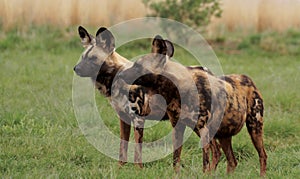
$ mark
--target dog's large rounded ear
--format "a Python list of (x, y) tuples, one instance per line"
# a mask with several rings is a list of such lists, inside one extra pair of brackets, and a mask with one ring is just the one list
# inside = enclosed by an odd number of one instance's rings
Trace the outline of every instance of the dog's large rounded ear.
[(167, 46), (165, 42), (161, 36), (160, 35), (156, 35), (154, 39), (153, 38), (152, 47), (152, 51), (150, 52), (164, 55), (168, 54), (167, 53)]
[(106, 28), (104, 27), (100, 27), (102, 28), (99, 28), (96, 34), (96, 45), (100, 47), (109, 53), (110, 53), (114, 50), (115, 46), (115, 41), (114, 37), (110, 31)]
[(83, 47), (85, 47), (85, 48), (92, 43), (93, 38), (94, 37), (90, 35), (84, 27), (80, 26), (78, 28), (78, 32), (81, 39), (81, 44), (82, 42)]
[(152, 53), (156, 54), (154, 58), (154, 60), (152, 60), (152, 66), (157, 69), (162, 69), (165, 65), (167, 61), (168, 49), (167, 45), (161, 36), (158, 35), (157, 34), (153, 40), (152, 45)]
[(170, 58), (171, 57), (174, 55), (174, 48), (173, 43), (168, 40), (165, 40), (165, 43), (167, 47), (167, 54)]

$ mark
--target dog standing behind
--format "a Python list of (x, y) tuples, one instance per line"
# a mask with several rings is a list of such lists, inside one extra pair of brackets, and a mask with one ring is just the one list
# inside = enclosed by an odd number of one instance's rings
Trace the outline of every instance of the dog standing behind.
[[(240, 75), (234, 74), (217, 77), (203, 71), (193, 71), (189, 74), (188, 67), (185, 73), (181, 65), (169, 60), (169, 54), (174, 54), (168, 50), (174, 50), (170, 41), (163, 40), (160, 36), (156, 36), (152, 44), (152, 54), (145, 55), (136, 61), (131, 67), (126, 69), (118, 75), (128, 84), (133, 77), (133, 75), (140, 76), (147, 73), (135, 83), (138, 85), (143, 86), (161, 95), (166, 99), (167, 105), (167, 113), (173, 128), (173, 144), (174, 148), (173, 159), (173, 164), (176, 170), (179, 170), (179, 165), (183, 139), (183, 134), (186, 126), (191, 127), (198, 136), (201, 137), (201, 141), (205, 141), (207, 136), (212, 139), (212, 143), (206, 143), (203, 149), (203, 166), (205, 171), (210, 169), (209, 164), (208, 145), (213, 146), (213, 167), (216, 167), (219, 161), (220, 155), (214, 156), (214, 150), (217, 155), (219, 151), (218, 145), (220, 145), (224, 152), (227, 160), (227, 172), (232, 173), (238, 164), (234, 156), (231, 143), (232, 137), (240, 132), (245, 122), (250, 136), (259, 156), (260, 168), (260, 176), (266, 175), (267, 155), (264, 148), (263, 139), (263, 115), (264, 109), (262, 96), (252, 80), (245, 75)], [(185, 75), (191, 75), (197, 87), (199, 100), (199, 104), (191, 105), (186, 106), (182, 101), (179, 93), (175, 84), (170, 78), (176, 79), (188, 94), (192, 86), (186, 86), (186, 80)], [(144, 100), (145, 102), (133, 103), (136, 113), (145, 114), (150, 111), (148, 101)], [(188, 116), (184, 118), (179, 118), (182, 112), (182, 108), (184, 112), (197, 115), (196, 122), (193, 117)], [(216, 130), (216, 135), (210, 136), (211, 130)], [(214, 139), (217, 139), (221, 143), (217, 145)], [(217, 121), (222, 122), (216, 126)], [(209, 132), (204, 132), (206, 128)], [(194, 100), (190, 98), (187, 100)]]

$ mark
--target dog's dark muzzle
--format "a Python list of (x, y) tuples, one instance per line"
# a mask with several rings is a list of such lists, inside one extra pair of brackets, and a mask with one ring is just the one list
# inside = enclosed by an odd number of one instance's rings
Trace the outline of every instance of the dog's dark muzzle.
[(80, 67), (79, 68), (77, 64), (74, 68), (75, 73), (79, 76), (82, 77), (88, 77), (88, 76), (84, 74), (82, 69)]
[(95, 77), (100, 69), (101, 68), (95, 65), (91, 66), (87, 66), (83, 65), (80, 63), (78, 64), (74, 67), (74, 70), (75, 72), (78, 76), (83, 77)]

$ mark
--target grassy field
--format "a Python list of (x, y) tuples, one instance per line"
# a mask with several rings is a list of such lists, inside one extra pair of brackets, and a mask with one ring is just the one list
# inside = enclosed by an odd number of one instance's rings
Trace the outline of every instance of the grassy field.
[[(6, 178), (45, 178), (93, 177), (102, 178), (174, 178), (171, 155), (161, 160), (145, 164), (144, 170), (136, 169), (133, 164), (128, 164), (124, 167), (119, 169), (116, 161), (100, 153), (88, 142), (79, 129), (73, 110), (72, 101), (72, 88), (73, 68), (83, 50), (76, 33), (76, 27), (63, 30), (58, 30), (44, 26), (24, 32), (15, 30), (0, 35), (0, 157), (0, 176)], [(289, 31), (285, 33), (272, 33), (254, 34), (243, 38), (233, 35), (211, 41), (225, 73), (242, 73), (251, 76), (264, 96), (265, 106), (265, 144), (268, 156), (267, 178), (296, 178), (300, 176), (300, 89), (300, 33), (295, 31)], [(258, 157), (245, 128), (233, 139), (233, 148), (238, 161), (238, 166), (234, 174), (229, 178), (259, 178), (259, 168)], [(185, 144), (182, 156), (184, 167), (179, 178), (226, 178), (226, 161), (223, 154), (217, 171), (210, 176), (202, 175), (202, 154), (197, 137), (193, 134)], [(102, 109), (102, 114), (111, 130), (118, 133), (118, 119), (113, 110), (104, 98), (97, 94), (98, 107)], [(124, 56), (130, 58), (137, 54), (149, 51), (148, 47), (135, 46), (134, 48), (123, 47), (117, 51)], [(150, 141), (162, 133), (158, 129), (145, 131), (145, 140)], [(167, 122), (158, 124), (166, 130), (171, 130), (171, 125)], [(175, 57), (185, 58), (185, 54), (179, 51), (175, 53)]]

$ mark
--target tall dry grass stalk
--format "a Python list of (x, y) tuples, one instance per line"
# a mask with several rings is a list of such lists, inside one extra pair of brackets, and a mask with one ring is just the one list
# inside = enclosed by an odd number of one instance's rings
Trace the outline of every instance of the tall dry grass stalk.
[(92, 26), (107, 26), (126, 20), (138, 17), (145, 17), (145, 8), (140, 0), (63, 0), (65, 1), (57, 0), (46, 1), (42, 0), (0, 0), (0, 21), (4, 29), (9, 29), (16, 26), (21, 27), (35, 24), (40, 25), (48, 24), (58, 26), (66, 27), (71, 25), (80, 24)]
[(265, 1), (261, 1), (258, 7), (258, 14), (259, 14), (257, 22), (257, 30), (259, 31), (263, 31), (267, 29), (274, 29), (278, 31), (283, 31), (290, 28), (300, 28), (300, 0), (264, 0)]
[[(142, 17), (146, 16), (146, 10), (141, 0), (63, 0), (65, 1), (57, 0), (0, 0), (0, 19), (1, 25), (4, 30), (14, 27), (26, 27), (34, 25), (48, 24), (63, 27), (80, 24), (88, 26), (109, 26), (119, 22), (133, 18)], [(300, 0), (222, 0), (223, 13), (221, 19), (213, 19), (208, 31), (214, 34), (222, 33), (226, 31), (258, 32), (270, 29), (278, 31), (283, 31), (290, 28), (300, 28)]]
[(254, 32), (259, 32), (269, 30), (277, 31), (281, 32), (293, 28), (300, 28), (300, 0), (223, 0), (222, 3), (223, 12), (222, 17), (218, 19), (214, 19), (209, 27), (209, 32), (214, 34), (219, 33), (223, 33), (226, 31), (240, 31), (245, 33)]

